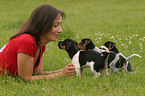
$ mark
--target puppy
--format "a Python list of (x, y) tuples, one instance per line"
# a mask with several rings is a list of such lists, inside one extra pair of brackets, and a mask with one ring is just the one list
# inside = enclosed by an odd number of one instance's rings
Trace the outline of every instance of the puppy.
[(104, 43), (104, 47), (105, 46), (111, 51), (115, 52), (116, 53), (120, 53), (115, 43), (111, 41), (108, 41)]
[(68, 54), (72, 61), (72, 63), (75, 67), (76, 75), (81, 77), (81, 68), (84, 69), (84, 67), (89, 66), (90, 66), (91, 71), (95, 74), (95, 77), (97, 77), (101, 76), (101, 73), (104, 69), (107, 73), (108, 76), (107, 63), (107, 59), (106, 59), (108, 55), (108, 54), (109, 53), (105, 52), (101, 54), (99, 52), (93, 51), (79, 51), (78, 46), (77, 48), (78, 43), (74, 40), (70, 39), (65, 39), (64, 41), (60, 41), (58, 42), (58, 46), (60, 49), (64, 49)]
[[(95, 45), (92, 41), (91, 39), (87, 38), (83, 39), (82, 39), (80, 43), (77, 45), (79, 49), (84, 50), (91, 50), (99, 52), (99, 53), (106, 52), (106, 51), (109, 52), (109, 49), (107, 47), (103, 46), (102, 46), (99, 48), (96, 46)], [(106, 50), (103, 50), (104, 49)]]
[[(124, 60), (125, 58), (127, 71), (132, 72), (132, 68), (131, 64), (129, 60), (130, 59), (134, 56), (139, 56), (137, 57), (143, 58), (141, 56), (137, 54), (133, 54), (127, 58), (119, 51), (115, 43), (111, 41), (108, 41), (104, 43), (104, 47), (105, 46), (111, 51), (115, 52), (116, 54), (117, 55), (123, 58)], [(117, 58), (116, 57), (116, 59), (117, 59)], [(118, 57), (118, 59), (119, 59), (119, 58)]]
[[(141, 56), (137, 54), (133, 54), (127, 58), (121, 53), (119, 51), (117, 48), (115, 43), (111, 41), (107, 41), (109, 42), (104, 43), (104, 46), (108, 47), (106, 49), (108, 48), (110, 52), (108, 60), (108, 68), (109, 68), (113, 71), (119, 73), (119, 70), (125, 70), (127, 72), (131, 72), (132, 70), (131, 63), (129, 61), (133, 56), (137, 56), (141, 58), (142, 58)], [(78, 44), (78, 48), (82, 50), (94, 50), (101, 53), (105, 51), (103, 50), (102, 52), (102, 49), (100, 49), (94, 45), (94, 43), (88, 38), (84, 38), (86, 39), (82, 39), (80, 43)]]

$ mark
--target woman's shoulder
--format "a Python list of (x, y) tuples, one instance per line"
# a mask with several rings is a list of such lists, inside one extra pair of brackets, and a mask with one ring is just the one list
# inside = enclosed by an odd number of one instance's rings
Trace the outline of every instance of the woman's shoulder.
[(34, 37), (32, 35), (28, 34), (23, 34), (11, 40), (9, 43), (13, 43), (21, 45), (23, 44), (30, 45), (31, 44), (36, 45), (36, 41)]
[(36, 41), (34, 37), (32, 35), (28, 34), (23, 34), (15, 38), (14, 39), (14, 40), (20, 42), (24, 42), (22, 41), (26, 42), (29, 41), (27, 42), (32, 42), (36, 43)]

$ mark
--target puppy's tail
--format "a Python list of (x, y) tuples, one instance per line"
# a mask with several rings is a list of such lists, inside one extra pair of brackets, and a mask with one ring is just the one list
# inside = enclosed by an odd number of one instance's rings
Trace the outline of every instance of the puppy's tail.
[(110, 53), (109, 49), (105, 46), (102, 46), (99, 48), (104, 49), (106, 49), (104, 50), (108, 53)]
[(126, 58), (126, 61), (129, 61), (132, 57), (136, 56), (142, 58), (140, 55), (136, 54), (133, 54)]

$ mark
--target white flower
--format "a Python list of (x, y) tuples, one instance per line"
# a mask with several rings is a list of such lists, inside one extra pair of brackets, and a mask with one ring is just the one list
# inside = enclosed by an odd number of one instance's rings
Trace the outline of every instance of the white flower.
[(131, 40), (129, 40), (129, 44), (131, 44)]
[(114, 36), (113, 36), (111, 37), (110, 38), (110, 39), (114, 39)]
[(139, 48), (142, 50), (143, 50), (143, 47)]
[(118, 39), (121, 40), (121, 38)]
[(107, 36), (107, 34), (103, 35), (106, 36)]

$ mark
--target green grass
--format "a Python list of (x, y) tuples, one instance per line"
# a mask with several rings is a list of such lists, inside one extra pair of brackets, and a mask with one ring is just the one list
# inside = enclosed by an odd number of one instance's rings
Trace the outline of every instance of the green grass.
[[(0, 47), (7, 43), (10, 36), (15, 33), (24, 21), (27, 20), (34, 8), (42, 4), (51, 4), (60, 9), (66, 12), (67, 17), (63, 24), (63, 32), (58, 40), (63, 40), (67, 38), (72, 38), (79, 42), (82, 39), (87, 37), (93, 40), (94, 43), (99, 47), (105, 42), (109, 40), (114, 41), (117, 45), (118, 48), (126, 57), (134, 53), (140, 54), (143, 58), (142, 59), (135, 57), (131, 59), (132, 67), (136, 70), (136, 74), (126, 74), (122, 73), (118, 75), (114, 74), (108, 76), (104, 75), (102, 77), (95, 79), (89, 68), (86, 68), (82, 77), (82, 78), (75, 77), (57, 78), (50, 80), (43, 79), (27, 83), (17, 77), (16, 78), (8, 76), (4, 77), (0, 75), (0, 96), (41, 96), (50, 96), (48, 95), (57, 96), (111, 96), (144, 96), (145, 94), (144, 87), (145, 89), (145, 62), (144, 58), (145, 46), (145, 0), (1, 0), (0, 3)], [(44, 63), (44, 70), (55, 70), (63, 68), (66, 64), (71, 63), (67, 53), (57, 47), (57, 42), (53, 42), (48, 44), (45, 54)]]

